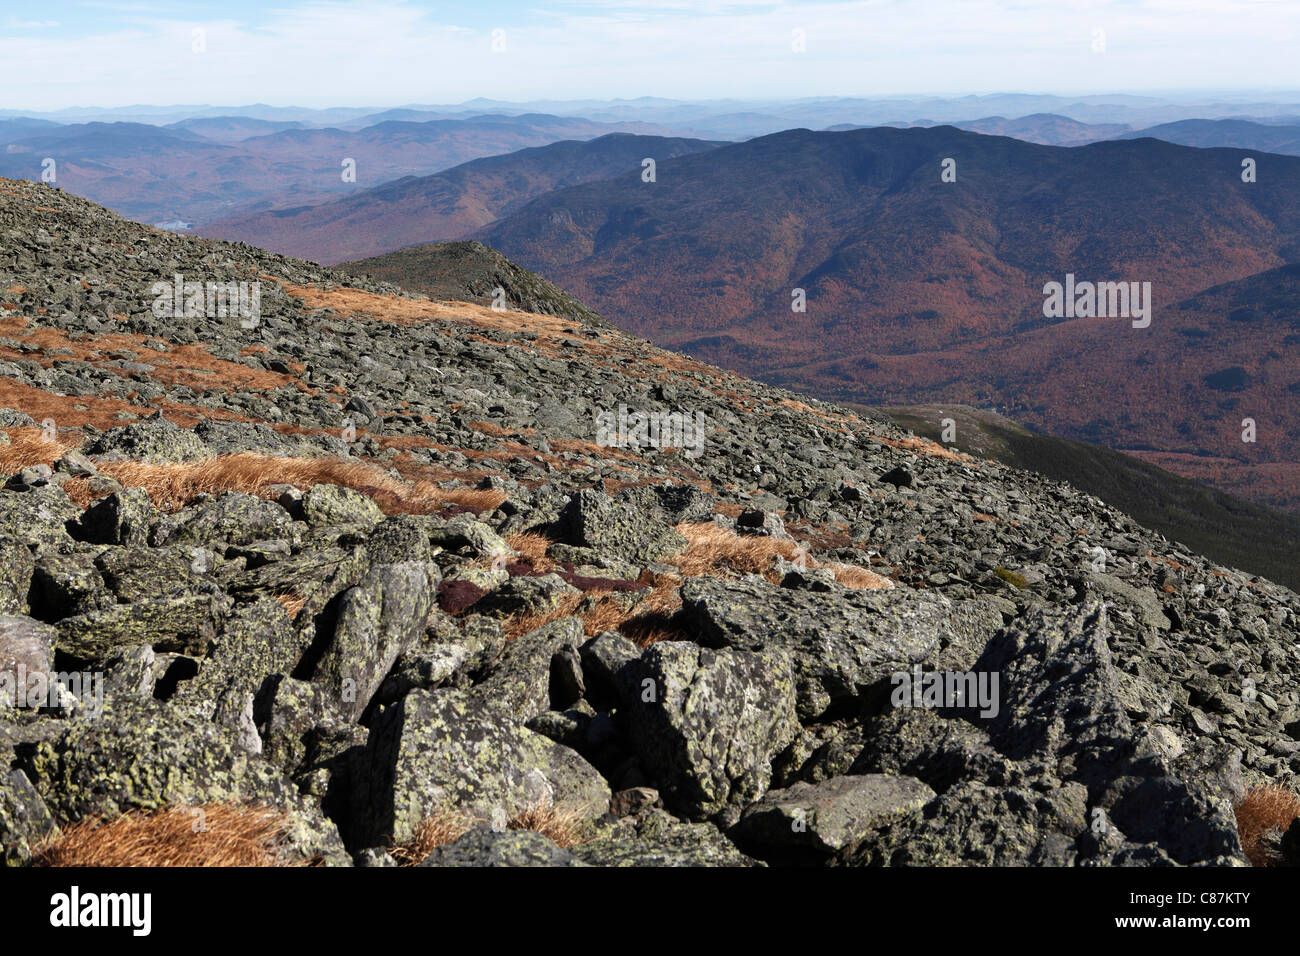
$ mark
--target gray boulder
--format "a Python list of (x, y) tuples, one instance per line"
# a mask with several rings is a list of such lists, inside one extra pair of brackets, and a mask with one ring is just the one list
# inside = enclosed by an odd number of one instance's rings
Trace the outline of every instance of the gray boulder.
[(473, 828), (456, 840), (436, 848), (418, 865), (424, 867), (568, 867), (585, 865), (545, 836), (530, 830), (497, 830), (482, 826)]
[(409, 840), (423, 819), (451, 808), (489, 820), (503, 812), (508, 820), (526, 808), (552, 805), (563, 806), (594, 820), (606, 812), (611, 794), (603, 778), (575, 752), (519, 725), (519, 716), (506, 706), (445, 688), (431, 691), (417, 690), (376, 716), (365, 750), (358, 755), (352, 771), (352, 824), (349, 843), (361, 847)]
[(760, 800), (745, 810), (738, 825), (736, 839), (763, 858), (785, 855), (829, 856), (861, 841), (871, 833), (900, 816), (917, 812), (936, 795), (931, 788), (910, 776), (869, 775), (833, 777), (817, 784), (797, 783), (787, 789), (770, 791)]
[(760, 797), (770, 781), (772, 760), (797, 734), (794, 680), (789, 657), (780, 649), (755, 652), (733, 648), (714, 650), (683, 642), (657, 642), (620, 673), (625, 715), (632, 744), (643, 765), (656, 778), (666, 803), (694, 820), (706, 819), (730, 805), (746, 805)]
[(422, 636), (435, 607), (435, 598), (440, 577), (438, 567), (425, 561), (373, 566), (357, 585), (342, 594), (334, 637), (319, 663), (314, 679), (334, 695), (342, 713), (351, 720), (359, 718), (399, 656), (412, 647)]
[(757, 651), (781, 651), (789, 655), (794, 668), (800, 719), (811, 720), (833, 707), (843, 709), (857, 702), (869, 688), (935, 651), (943, 640), (952, 638), (950, 602), (940, 596), (904, 589), (818, 593), (776, 587), (756, 578), (738, 581), (712, 577), (689, 578), (681, 588), (684, 622), (705, 646), (746, 648)]

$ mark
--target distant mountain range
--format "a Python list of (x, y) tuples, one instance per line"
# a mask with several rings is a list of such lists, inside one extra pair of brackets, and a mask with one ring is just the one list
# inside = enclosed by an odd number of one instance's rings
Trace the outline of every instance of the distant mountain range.
[[(196, 118), (165, 126), (126, 122), (32, 125), (32, 120), (1, 120), (0, 177), (40, 179), (45, 158), (55, 159), (58, 186), (111, 207), (130, 218), (151, 223), (175, 217), (202, 224), (220, 217), (329, 200), (409, 175), (433, 173), (476, 158), (569, 139), (590, 139), (615, 131), (642, 128), (640, 124), (608, 124), (577, 118), (528, 114), (517, 116), (484, 115), (419, 122), (384, 121), (358, 129), (307, 129), (298, 124), (241, 117)], [(354, 179), (344, 179), (344, 160), (353, 160)]]
[(1158, 125), (1147, 129), (1127, 133), (1115, 138), (1130, 139), (1149, 137), (1177, 144), (1207, 148), (1211, 147), (1248, 148), (1270, 153), (1300, 155), (1300, 121), (1284, 125), (1265, 124), (1236, 119), (1209, 120), (1195, 119)]
[(621, 134), (610, 134), (588, 141), (567, 141), (473, 161), (431, 176), (403, 178), (338, 201), (290, 209), (265, 211), (223, 219), (198, 230), (202, 235), (249, 242), (274, 251), (328, 263), (374, 255), (417, 244), (464, 236), (518, 209), (528, 201), (557, 189), (607, 178), (637, 168), (646, 156), (669, 159), (711, 149), (721, 144), (695, 140)]

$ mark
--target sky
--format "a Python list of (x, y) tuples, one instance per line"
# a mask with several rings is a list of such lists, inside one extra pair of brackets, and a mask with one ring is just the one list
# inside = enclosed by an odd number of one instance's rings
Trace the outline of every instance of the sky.
[(515, 101), (655, 96), (690, 99), (993, 93), (1175, 92), (1182, 90), (1295, 90), (1300, 88), (1300, 0), (568, 0), (556, 2), (374, 0), (283, 2), (113, 2), (109, 0), (45, 0), (16, 11), (13, 3), (0, 4), (0, 62), (5, 64), (0, 108), (37, 111), (146, 104), (290, 105), (307, 107), (458, 103), (478, 97)]

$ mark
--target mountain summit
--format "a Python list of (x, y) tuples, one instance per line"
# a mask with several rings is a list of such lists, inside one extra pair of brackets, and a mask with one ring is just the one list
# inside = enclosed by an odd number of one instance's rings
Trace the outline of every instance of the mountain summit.
[[(123, 826), (174, 827), (176, 813), (242, 819), (253, 859), (266, 863), (647, 865), (860, 864), (1233, 864), (1294, 858), (1292, 834), (1242, 842), (1234, 814), (1248, 788), (1295, 782), (1300, 596), (1266, 580), (1216, 565), (1068, 485), (955, 451), (879, 419), (760, 384), (660, 349), (608, 325), (447, 299), (457, 276), (440, 279), (438, 299), (248, 247), (152, 231), (50, 187), (0, 180), (0, 686), (15, 692), (0, 710), (0, 808), (0, 844), (7, 862), (82, 862)], [(862, 165), (862, 183), (896, 180), (900, 171)], [(189, 862), (212, 860), (212, 841), (188, 841)]]

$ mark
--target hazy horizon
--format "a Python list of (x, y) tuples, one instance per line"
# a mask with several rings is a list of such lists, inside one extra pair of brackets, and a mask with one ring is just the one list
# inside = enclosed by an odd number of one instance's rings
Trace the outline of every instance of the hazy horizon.
[(384, 106), (398, 89), (410, 103), (459, 103), (482, 97), (520, 102), (585, 99), (592, 88), (623, 99), (648, 95), (697, 101), (850, 96), (870, 98), (941, 95), (944, 91), (1030, 89), (1067, 96), (1141, 90), (1157, 94), (1197, 91), (1211, 74), (1223, 95), (1295, 87), (1293, 52), (1300, 37), (1300, 6), (1272, 0), (1077, 0), (1026, 3), (1013, 0), (814, 0), (807, 2), (716, 0), (701, 5), (675, 0), (565, 0), (545, 7), (505, 0), (451, 8), (411, 0), (309, 1), (268, 9), (246, 0), (189, 3), (51, 0), (38, 15), (0, 18), (0, 56), (31, 84), (17, 92), (21, 108), (42, 113), (67, 108), (139, 106), (166, 88), (179, 103), (261, 102), (269, 89), (302, 108), (322, 108), (343, 102)]

